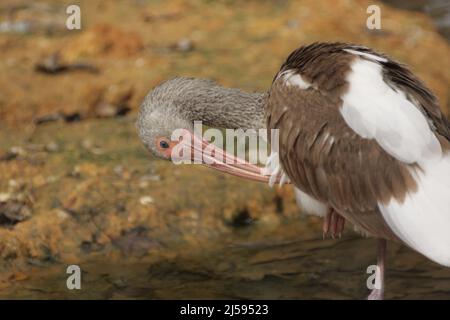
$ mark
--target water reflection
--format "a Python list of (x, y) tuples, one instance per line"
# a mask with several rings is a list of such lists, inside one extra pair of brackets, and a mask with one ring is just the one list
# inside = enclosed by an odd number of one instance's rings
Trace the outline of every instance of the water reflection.
[[(375, 241), (371, 239), (364, 239), (348, 231), (347, 236), (339, 240), (325, 240), (311, 235), (319, 230), (304, 231), (299, 221), (298, 229), (302, 231), (301, 239), (293, 240), (281, 240), (277, 235), (282, 229), (263, 239), (251, 241), (244, 234), (233, 237), (233, 241), (224, 238), (197, 251), (184, 255), (181, 251), (169, 258), (160, 261), (150, 254), (141, 258), (124, 257), (110, 261), (98, 260), (81, 263), (83, 273), (82, 290), (70, 291), (66, 289), (65, 265), (58, 265), (40, 269), (26, 282), (16, 284), (2, 293), (1, 298), (128, 299), (328, 299), (362, 299), (369, 293), (365, 287), (367, 276), (366, 267), (375, 263)], [(450, 269), (438, 266), (405, 247), (390, 243), (388, 253), (387, 290), (386, 299), (450, 299)]]

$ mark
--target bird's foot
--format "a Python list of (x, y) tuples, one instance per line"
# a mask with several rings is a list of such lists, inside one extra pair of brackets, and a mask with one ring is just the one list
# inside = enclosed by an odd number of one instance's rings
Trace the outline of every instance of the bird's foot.
[(325, 238), (329, 233), (333, 239), (337, 236), (340, 238), (345, 226), (345, 218), (344, 218), (337, 213), (334, 209), (330, 209), (324, 218), (323, 227), (323, 238)]
[(383, 290), (379, 289), (373, 289), (367, 298), (367, 300), (383, 300), (384, 296)]

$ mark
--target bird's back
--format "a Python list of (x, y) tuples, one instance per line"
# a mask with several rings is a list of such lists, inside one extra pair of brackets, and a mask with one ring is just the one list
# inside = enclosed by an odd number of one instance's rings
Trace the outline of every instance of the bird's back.
[[(282, 167), (296, 187), (315, 199), (332, 207), (359, 229), (371, 235), (391, 239), (399, 239), (440, 263), (441, 256), (433, 251), (434, 243), (419, 245), (410, 237), (424, 237), (434, 230), (440, 235), (440, 227), (431, 226), (429, 221), (440, 221), (450, 227), (450, 200), (438, 200), (443, 203), (428, 213), (421, 213), (426, 207), (427, 199), (420, 199), (425, 187), (429, 193), (439, 187), (450, 196), (450, 126), (431, 91), (404, 66), (367, 48), (343, 43), (316, 43), (296, 50), (288, 57), (273, 81), (266, 109), (268, 129), (279, 129), (279, 156)], [(423, 170), (428, 170), (428, 175), (435, 175), (430, 164), (432, 160), (437, 162), (442, 174), (448, 174), (448, 183), (439, 181), (428, 187), (423, 182), (426, 177), (420, 175)], [(411, 202), (420, 211), (410, 213), (413, 221), (409, 224), (407, 216), (400, 219), (406, 206), (410, 211)], [(449, 245), (443, 259), (450, 259), (450, 236), (437, 235), (439, 241)], [(430, 230), (422, 228), (415, 230), (414, 224), (427, 222)]]

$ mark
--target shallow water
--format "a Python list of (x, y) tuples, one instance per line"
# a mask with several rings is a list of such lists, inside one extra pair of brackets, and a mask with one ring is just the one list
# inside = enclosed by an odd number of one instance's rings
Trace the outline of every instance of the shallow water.
[[(367, 277), (366, 268), (375, 262), (375, 241), (371, 239), (364, 239), (351, 233), (339, 240), (315, 238), (307, 238), (308, 234), (303, 234), (300, 240), (281, 241), (269, 237), (263, 240), (245, 242), (245, 236), (237, 237), (231, 242), (224, 238), (221, 243), (211, 244), (211, 248), (199, 252), (177, 256), (156, 262), (150, 254), (139, 259), (125, 256), (117, 259), (98, 259), (81, 263), (82, 275), (82, 290), (67, 290), (66, 285), (66, 265), (55, 265), (44, 268), (38, 268), (28, 280), (18, 282), (0, 294), (0, 298), (14, 298), (39, 299), (43, 298), (84, 299), (362, 299), (369, 293), (365, 286)], [(395, 244), (390, 244), (388, 257), (387, 286), (386, 299), (450, 299), (450, 269), (440, 267), (408, 249)]]

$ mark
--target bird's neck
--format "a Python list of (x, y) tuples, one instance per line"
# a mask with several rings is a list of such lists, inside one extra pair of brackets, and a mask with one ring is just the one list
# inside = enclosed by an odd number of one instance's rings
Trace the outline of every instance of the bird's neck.
[(239, 89), (227, 88), (215, 84), (190, 93), (188, 101), (188, 108), (179, 112), (183, 112), (189, 117), (191, 121), (202, 121), (205, 125), (213, 127), (235, 129), (239, 128), (246, 129), (257, 129), (265, 127), (265, 106), (268, 96), (268, 92), (256, 93), (251, 93), (245, 92)]

